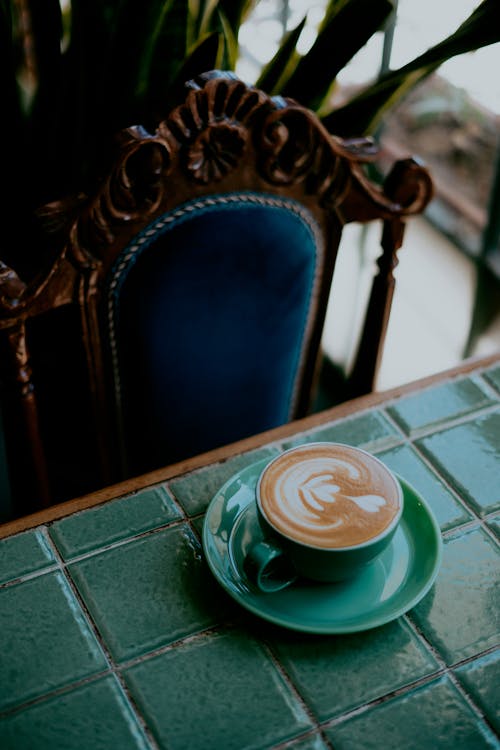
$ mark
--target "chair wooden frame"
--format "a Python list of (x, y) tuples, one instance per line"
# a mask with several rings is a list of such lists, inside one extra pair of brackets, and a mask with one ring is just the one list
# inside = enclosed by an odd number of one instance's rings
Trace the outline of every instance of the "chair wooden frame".
[(85, 349), (96, 439), (100, 444), (103, 484), (116, 479), (106, 449), (111, 434), (100, 313), (103, 279), (122, 250), (142, 228), (162, 214), (197, 198), (246, 190), (295, 199), (310, 211), (325, 237), (326, 257), (319, 291), (320, 301), (307, 355), (295, 417), (306, 415), (317, 368), (324, 318), (342, 226), (347, 223), (383, 220), (382, 248), (357, 357), (351, 376), (349, 395), (353, 397), (370, 391), (373, 387), (381, 356), (394, 288), (394, 271), (407, 217), (423, 212), (432, 195), (432, 181), (426, 169), (410, 158), (397, 161), (381, 187), (368, 179), (364, 165), (376, 159), (377, 150), (371, 138), (340, 139), (328, 133), (315, 115), (292, 100), (269, 96), (228, 73), (213, 70), (188, 83), (186, 99), (151, 134), (139, 126), (126, 129), (118, 135), (116, 161), (93, 195), (82, 195), (45, 206), (40, 213), (62, 239), (54, 263), (27, 284), (13, 270), (0, 262), (0, 318), (1, 376), (8, 391), (6, 420), (11, 438), (12, 479), (20, 494), (31, 501), (23, 509), (51, 504), (52, 497), (37, 409), (37, 396), (30, 364), (26, 327), (30, 319), (61, 306), (74, 305), (80, 312), (82, 342)]

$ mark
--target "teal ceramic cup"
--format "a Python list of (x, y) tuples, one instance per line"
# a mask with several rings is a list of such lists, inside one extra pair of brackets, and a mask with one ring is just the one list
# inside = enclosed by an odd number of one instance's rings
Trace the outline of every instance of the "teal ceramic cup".
[(245, 571), (250, 580), (263, 592), (273, 592), (284, 588), (300, 578), (327, 583), (345, 580), (354, 576), (386, 549), (398, 527), (403, 511), (403, 492), (398, 479), (381, 461), (364, 450), (339, 443), (320, 442), (301, 445), (283, 452), (269, 463), (260, 475), (256, 489), (257, 514), (263, 537), (250, 547), (245, 562)]

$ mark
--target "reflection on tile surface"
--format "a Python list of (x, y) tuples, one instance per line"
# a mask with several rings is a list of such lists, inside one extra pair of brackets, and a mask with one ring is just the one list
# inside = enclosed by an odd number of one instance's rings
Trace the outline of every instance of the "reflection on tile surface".
[[(477, 528), (445, 540), (442, 566), (432, 590), (410, 614), (429, 640), (445, 658), (447, 664), (452, 664), (497, 644), (499, 633), (498, 613), (500, 609), (498, 551), (496, 543), (481, 529)], [(464, 585), (467, 589), (467, 597), (463, 595)]]
[(494, 735), (476, 715), (449, 679), (444, 677), (407, 695), (400, 696), (337, 725), (325, 732), (337, 750), (397, 750), (401, 748), (415, 750), (484, 750), (498, 747)]
[(0, 630), (2, 641), (0, 657), (0, 709), (16, 705), (105, 669), (107, 665), (103, 654), (67, 582), (61, 573), (50, 573), (0, 590)]
[(407, 434), (413, 434), (418, 430), (450, 419), (468, 414), (479, 408), (494, 402), (486, 392), (479, 378), (470, 378), (440, 385), (402, 399), (387, 409), (392, 417), (400, 424)]
[(122, 539), (130, 538), (139, 533), (163, 525), (180, 517), (180, 513), (163, 487), (157, 487), (120, 499), (111, 504), (106, 504), (77, 513), (54, 523), (50, 528), (50, 534), (65, 559), (78, 555)]
[(199, 470), (177, 480), (172, 480), (169, 484), (171, 491), (183, 507), (188, 515), (194, 515), (204, 511), (220, 487), (235, 474), (247, 466), (268, 456), (272, 458), (279, 451), (274, 448), (267, 448), (240, 455), (221, 464), (204, 469)]
[(334, 717), (405, 685), (436, 670), (437, 664), (430, 652), (421, 644), (405, 621), (400, 619), (393, 623), (364, 633), (334, 637), (308, 637), (292, 635), (278, 637), (272, 645), (298, 689), (321, 721)]
[[(391, 401), (391, 414), (382, 405), (249, 452), (161, 484), (68, 516), (0, 541), (0, 750), (259, 750), (465, 750), (500, 749), (498, 699), (499, 669), (500, 433), (500, 371), (500, 366), (481, 375)], [(321, 636), (285, 629), (259, 618), (234, 601), (215, 580), (204, 558), (200, 542), (205, 508), (221, 486), (243, 468), (294, 443), (331, 439), (365, 447), (413, 485), (433, 509), (444, 535), (443, 562), (434, 585), (418, 605), (394, 622), (365, 632)]]
[(317, 733), (303, 738), (286, 745), (287, 750), (329, 750), (329, 745), (327, 745), (324, 739)]
[(418, 441), (418, 444), (430, 459), (464, 498), (481, 515), (500, 509), (500, 484), (498, 480), (500, 473), (500, 409), (457, 426), (437, 433)]
[(500, 367), (495, 367), (486, 371), (483, 376), (488, 382), (491, 385), (500, 393)]
[(414, 449), (406, 445), (397, 447), (389, 451), (377, 454), (380, 459), (393, 471), (397, 473), (416, 489), (428, 503), (435, 515), (440, 527), (444, 531), (471, 520), (473, 517), (446, 487), (438, 477), (425, 463), (418, 455)]
[(33, 705), (20, 713), (15, 713), (0, 720), (0, 747), (5, 750), (148, 750), (150, 745), (135, 718), (121, 688), (113, 676), (109, 676)]
[(401, 439), (399, 433), (383, 414), (377, 411), (373, 411), (362, 415), (347, 419), (330, 426), (319, 428), (311, 432), (288, 441), (284, 445), (289, 448), (301, 443), (315, 441), (326, 441), (339, 442), (371, 450), (380, 449), (393, 445)]
[(310, 720), (274, 665), (256, 643), (234, 631), (228, 635), (205, 637), (138, 664), (125, 671), (125, 677), (133, 695), (145, 717), (150, 720), (157, 742), (170, 750), (183, 750), (199, 748), (206, 750), (243, 750), (247, 748), (269, 747), (276, 743), (292, 738), (311, 726)]
[(487, 524), (487, 525), (499, 540), (500, 540), (500, 515), (498, 515), (488, 519)]
[(54, 563), (54, 555), (40, 529), (23, 533), (0, 541), (0, 583), (10, 581), (28, 573), (43, 569)]
[(500, 676), (500, 651), (496, 651), (465, 664), (455, 670), (456, 675), (481, 708), (496, 731), (500, 732), (500, 707), (499, 698)]
[(200, 544), (186, 524), (182, 524), (147, 536), (70, 565), (69, 570), (114, 658), (121, 660), (142, 654), (184, 636), (189, 635), (216, 623), (223, 612), (220, 606), (219, 589), (201, 558)]

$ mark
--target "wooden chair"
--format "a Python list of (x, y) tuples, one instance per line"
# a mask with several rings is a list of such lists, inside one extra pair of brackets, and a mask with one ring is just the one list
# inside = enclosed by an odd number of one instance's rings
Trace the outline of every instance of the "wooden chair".
[(266, 95), (228, 73), (213, 70), (188, 83), (186, 99), (151, 133), (134, 126), (120, 133), (112, 166), (93, 192), (47, 206), (41, 212), (54, 232), (55, 260), (30, 283), (24, 283), (11, 268), (0, 267), (0, 336), (4, 416), (11, 483), (19, 514), (176, 461), (298, 418), (309, 411), (321, 355), (322, 329), (342, 227), (348, 222), (383, 221), (382, 246), (358, 356), (342, 399), (371, 391), (382, 351), (394, 284), (393, 271), (406, 217), (424, 210), (433, 189), (427, 171), (410, 159), (397, 162), (381, 187), (367, 179), (365, 164), (376, 157), (376, 148), (369, 138), (345, 140), (329, 135), (313, 113), (291, 100)]

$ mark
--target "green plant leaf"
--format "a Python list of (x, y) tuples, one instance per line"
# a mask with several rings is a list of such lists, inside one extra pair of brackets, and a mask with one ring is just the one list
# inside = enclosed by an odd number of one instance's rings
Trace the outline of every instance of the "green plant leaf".
[(413, 89), (424, 79), (439, 68), (442, 63), (457, 55), (473, 51), (500, 41), (500, 25), (498, 21), (498, 0), (484, 0), (454, 33), (399, 69), (387, 71), (378, 81), (368, 86), (345, 105), (331, 112), (322, 118), (323, 123), (330, 131), (340, 135), (351, 135), (374, 132), (386, 111)]
[(38, 92), (48, 93), (58, 85), (60, 75), (61, 55), (60, 51), (62, 31), (61, 9), (58, 0), (49, 0), (42, 6), (36, 2), (27, 3), (26, 9), (29, 14), (32, 39), (32, 44), (28, 47), (30, 58), (27, 62), (33, 69), (33, 75), (36, 80), (34, 95)]
[[(119, 7), (114, 14), (115, 22), (112, 35), (109, 64), (112, 80), (118, 82), (119, 87), (115, 105), (122, 112), (131, 111), (126, 102), (135, 99), (138, 104), (147, 97), (148, 92), (157, 81), (157, 72), (162, 76), (168, 75), (175, 61), (175, 69), (186, 54), (188, 16), (185, 5), (171, 0), (151, 0), (144, 9), (133, 0), (121, 0)], [(165, 55), (165, 49), (169, 49), (169, 54)]]
[(219, 0), (205, 0), (205, 1), (201, 10), (198, 25), (197, 34), (198, 38), (203, 38), (210, 31), (214, 29), (214, 17), (216, 17), (216, 13), (219, 5)]
[(232, 32), (233, 38), (238, 39), (239, 30), (242, 24), (248, 19), (255, 7), (259, 4), (260, 0), (219, 0), (218, 9), (223, 15)]
[(222, 11), (220, 9), (218, 13), (220, 21), (224, 40), (224, 52), (222, 60), (222, 65), (225, 70), (234, 70), (235, 68), (238, 56), (238, 42), (237, 38), (234, 34), (230, 24)]
[(338, 73), (381, 27), (394, 8), (392, 0), (334, 0), (327, 8), (324, 19), (314, 43), (310, 49), (300, 60), (291, 76), (285, 83), (281, 93), (285, 96), (292, 97), (311, 109), (318, 110), (329, 92)]
[[(148, 126), (159, 118), (158, 105), (163, 112), (168, 88), (176, 85), (177, 77), (188, 52), (189, 26), (191, 22), (187, 3), (180, 3), (175, 0), (165, 0), (156, 3), (156, 13), (151, 8), (148, 23), (149, 33), (146, 28), (142, 41), (139, 61), (135, 63), (140, 72), (134, 92), (136, 99), (136, 116), (129, 122), (140, 122)], [(197, 37), (195, 44), (200, 41)]]
[(175, 77), (165, 89), (161, 91), (162, 98), (149, 105), (156, 113), (156, 117), (158, 121), (165, 118), (169, 111), (185, 97), (185, 86), (186, 82), (209, 70), (218, 69), (223, 55), (224, 43), (222, 36), (217, 32), (212, 32), (199, 42), (189, 53), (178, 70)]
[(14, 116), (14, 125), (19, 124), (21, 120), (20, 104), (18, 94), (18, 90), (13, 37), (13, 23), (10, 0), (0, 0), (0, 86), (9, 114), (9, 118), (1, 117), (8, 129), (12, 128), (12, 122), (7, 123), (7, 120)]
[(289, 31), (284, 37), (278, 50), (274, 56), (262, 70), (256, 83), (257, 87), (265, 91), (269, 94), (275, 94), (282, 91), (284, 81), (289, 79), (300, 58), (296, 50), (296, 45), (306, 23), (307, 17), (304, 17), (302, 21), (294, 29)]

